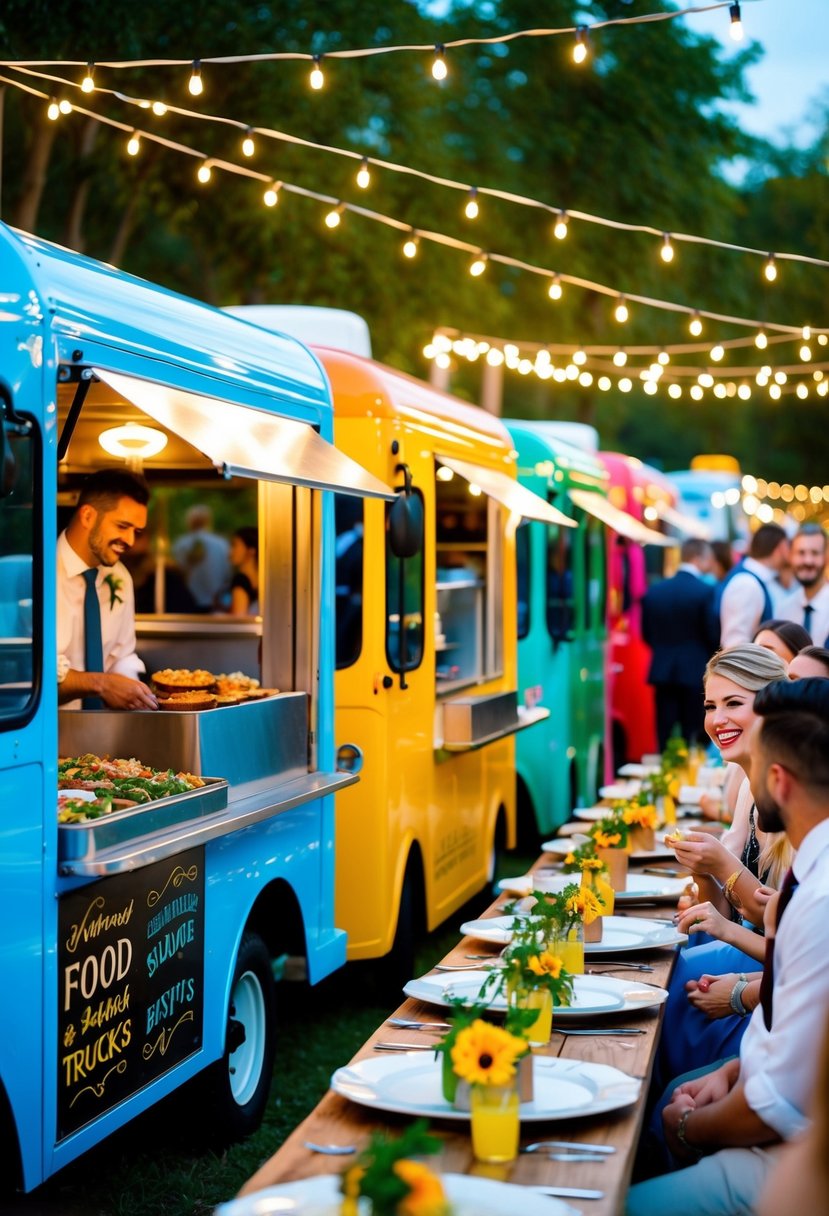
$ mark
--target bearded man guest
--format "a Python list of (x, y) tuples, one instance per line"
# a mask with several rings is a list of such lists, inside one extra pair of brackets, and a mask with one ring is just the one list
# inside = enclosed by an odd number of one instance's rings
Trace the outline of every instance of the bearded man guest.
[(798, 588), (781, 603), (779, 610), (780, 617), (800, 624), (808, 631), (814, 644), (824, 647), (829, 637), (829, 586), (826, 575), (827, 549), (827, 535), (820, 524), (810, 523), (802, 526), (791, 542), (790, 559)]

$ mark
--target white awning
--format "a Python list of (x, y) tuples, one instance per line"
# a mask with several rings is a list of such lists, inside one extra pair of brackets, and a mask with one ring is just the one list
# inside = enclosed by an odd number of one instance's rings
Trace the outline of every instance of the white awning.
[(699, 519), (681, 512), (664, 501), (658, 501), (654, 504), (657, 512), (661, 518), (686, 536), (709, 541), (711, 537), (711, 529)]
[(475, 485), (508, 509), (528, 519), (569, 527), (576, 527), (576, 522), (506, 473), (473, 463), (438, 455), (439, 463), (447, 467), (470, 483)]
[(659, 532), (648, 527), (628, 513), (617, 508), (604, 496), (594, 492), (570, 489), (570, 497), (575, 504), (602, 521), (618, 533), (641, 544), (652, 544), (666, 547), (675, 543), (670, 539)]
[(326, 489), (353, 496), (395, 500), (394, 491), (319, 435), (310, 425), (259, 409), (197, 394), (125, 375), (94, 368), (97, 377), (168, 430), (175, 433), (204, 454), (217, 468), (232, 475)]

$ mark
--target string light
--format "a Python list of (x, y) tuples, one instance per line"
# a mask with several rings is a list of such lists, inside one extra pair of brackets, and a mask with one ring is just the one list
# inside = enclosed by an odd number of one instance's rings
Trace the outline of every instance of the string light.
[(625, 323), (629, 318), (629, 311), (624, 296), (619, 296), (619, 297), (614, 314), (615, 318), (618, 323)]
[(573, 353), (572, 360), (573, 364), (580, 366), (584, 365), (587, 361), (587, 355), (583, 349), (579, 348)]
[(328, 228), (333, 230), (340, 225), (342, 215), (346, 208), (345, 203), (339, 203), (336, 207), (326, 214), (324, 222)]
[(576, 31), (576, 41), (573, 48), (572, 55), (573, 61), (579, 65), (585, 62), (588, 56), (587, 26), (579, 26)]
[(140, 150), (140, 134), (134, 130), (131, 136), (127, 143), (126, 148), (127, 151), (130, 156), (137, 156)]
[(367, 189), (370, 184), (371, 178), (368, 158), (364, 157), (363, 158), (356, 176), (356, 182), (359, 188), (363, 189)]
[(210, 160), (205, 159), (198, 168), (197, 173), (197, 179), (201, 184), (205, 184), (210, 181), (212, 174), (212, 168)]
[(203, 92), (203, 82), (201, 76), (201, 60), (194, 60), (192, 64), (191, 75), (188, 84), (188, 90), (192, 96), (200, 96)]
[(153, 114), (160, 117), (166, 114), (168, 108), (166, 104), (160, 101), (154, 101), (151, 107)]
[(465, 206), (464, 211), (466, 218), (471, 219), (477, 218), (479, 214), (479, 205), (477, 199), (477, 188), (473, 186), (469, 191), (468, 199)]
[(701, 335), (703, 328), (702, 320), (698, 312), (695, 310), (689, 323), (689, 330), (693, 337), (698, 337)]
[(248, 127), (242, 140), (241, 149), (244, 156), (250, 158), (254, 156), (255, 150), (255, 142), (254, 142), (252, 129)]
[(488, 255), (482, 252), (473, 260), (469, 268), (469, 273), (474, 277), (479, 277), (485, 272), (488, 259)]
[(724, 348), (721, 344), (716, 344), (709, 353), (709, 356), (713, 362), (720, 362), (723, 358), (725, 353)]
[(67, 98), (61, 98), (58, 104), (59, 111), (63, 116), (72, 113), (73, 107)]
[(658, 352), (657, 359), (658, 361), (663, 367), (670, 363), (670, 355), (664, 348)]
[(730, 22), (730, 32), (731, 36), (734, 41), (742, 41), (744, 34), (741, 18), (741, 14), (740, 3), (731, 3), (729, 8)]
[(272, 182), (263, 193), (263, 201), (267, 207), (273, 207), (277, 205), (279, 198), (279, 192), (281, 183)]
[(799, 350), (799, 356), (802, 361), (806, 362), (811, 360), (812, 354), (810, 347), (804, 343)]
[(563, 294), (562, 284), (561, 286), (560, 276), (556, 273), (553, 277), (548, 289), (548, 297), (553, 300), (556, 301), (561, 299)]
[(89, 62), (86, 67), (86, 71), (81, 83), (81, 88), (84, 93), (88, 94), (93, 92), (95, 87), (94, 80), (94, 74), (95, 66), (93, 62)]
[(309, 79), (310, 86), (313, 90), (318, 91), (324, 87), (324, 76), (321, 65), (323, 60), (321, 55), (313, 55), (313, 65)]
[(566, 238), (568, 234), (568, 218), (567, 211), (560, 211), (553, 229), (554, 235), (558, 240), (562, 240)]
[(417, 255), (419, 243), (419, 238), (413, 229), (403, 245), (403, 253), (406, 258), (413, 259)]
[(674, 250), (671, 241), (670, 234), (666, 233), (663, 236), (663, 241), (660, 253), (661, 259), (666, 263), (672, 262), (674, 255)]
[(620, 391), (626, 393), (630, 392), (632, 390), (633, 384), (631, 379), (627, 377), (623, 377), (618, 382), (617, 386)]
[(768, 282), (774, 282), (777, 278), (777, 269), (774, 255), (770, 254), (766, 262), (764, 269), (764, 276)]
[(55, 98), (51, 98), (47, 110), (47, 117), (52, 121), (56, 121), (60, 116), (60, 109)]
[(627, 361), (627, 354), (622, 348), (613, 354), (613, 362), (615, 366), (622, 367), (626, 365)]
[(754, 341), (757, 348), (761, 350), (766, 349), (768, 342), (767, 336), (764, 330), (760, 329), (757, 334)]
[(445, 58), (444, 47), (442, 44), (436, 44), (434, 50), (434, 58), (431, 67), (431, 73), (433, 78), (437, 81), (442, 81), (446, 79), (448, 74), (448, 70)]

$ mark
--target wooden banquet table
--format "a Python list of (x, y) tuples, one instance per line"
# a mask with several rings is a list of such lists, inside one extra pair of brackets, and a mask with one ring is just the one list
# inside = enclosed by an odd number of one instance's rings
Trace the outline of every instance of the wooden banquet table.
[[(570, 1025), (607, 1030), (607, 1036), (568, 1036), (554, 1030), (550, 1046), (535, 1053), (613, 1066), (641, 1080), (640, 1096), (634, 1105), (613, 1113), (540, 1122), (521, 1122), (521, 1145), (549, 1139), (610, 1145), (617, 1150), (598, 1161), (556, 1162), (545, 1153), (520, 1154), (515, 1161), (503, 1166), (482, 1165), (473, 1159), (468, 1122), (432, 1121), (429, 1130), (444, 1142), (441, 1151), (429, 1160), (430, 1166), (443, 1173), (477, 1174), (515, 1184), (601, 1190), (602, 1199), (567, 1198), (563, 1200), (591, 1216), (614, 1216), (623, 1210), (642, 1124), (649, 1083), (664, 1010), (665, 1005), (588, 1019)], [(305, 1143), (365, 1146), (372, 1130), (386, 1128), (393, 1132), (406, 1126), (411, 1117), (365, 1108), (329, 1090), (311, 1113), (242, 1188), (241, 1196), (283, 1182), (342, 1171), (355, 1157), (332, 1157), (307, 1150)], [(617, 977), (666, 988), (675, 962), (675, 946), (622, 955), (622, 960), (652, 966), (654, 971), (612, 970), (620, 955), (587, 956), (587, 972), (599, 969)], [(400, 1029), (383, 1022), (349, 1062), (378, 1057), (373, 1045), (379, 1040), (423, 1046), (424, 1042), (438, 1041), (442, 1033)], [(488, 953), (497, 958), (499, 947), (487, 945), (472, 937), (463, 937), (444, 959), (443, 964), (470, 967), (467, 955)], [(407, 997), (392, 1016), (419, 1021), (444, 1021), (446, 1010)], [(633, 907), (621, 914), (655, 918), (671, 916), (672, 905)], [(510, 896), (499, 896), (483, 916), (501, 915)], [(612, 1034), (614, 1026), (641, 1027), (644, 1034), (626, 1037)], [(533, 869), (548, 868), (552, 858), (544, 853)]]

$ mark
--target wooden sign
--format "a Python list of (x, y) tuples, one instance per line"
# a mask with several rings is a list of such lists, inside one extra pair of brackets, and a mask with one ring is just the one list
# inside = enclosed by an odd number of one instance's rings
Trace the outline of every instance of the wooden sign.
[(204, 924), (204, 849), (198, 848), (133, 872), (106, 878), (65, 895), (59, 901), (59, 968), (57, 1136), (59, 1140), (93, 1120), (200, 1049), (203, 1031)]

